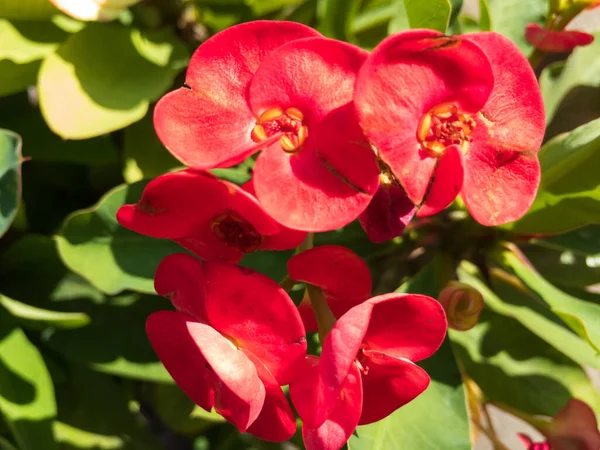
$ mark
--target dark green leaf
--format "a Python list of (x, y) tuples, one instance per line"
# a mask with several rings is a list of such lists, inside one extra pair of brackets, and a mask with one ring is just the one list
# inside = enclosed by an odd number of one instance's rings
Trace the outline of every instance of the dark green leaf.
[(580, 364), (600, 369), (600, 354), (593, 349), (588, 343), (567, 327), (565, 323), (554, 314), (547, 304), (543, 303), (517, 279), (513, 279), (501, 276), (503, 272), (492, 271), (493, 292), (481, 279), (476, 276), (477, 272), (472, 265), (464, 262), (458, 273), (460, 280), (474, 287), (485, 297), (485, 307), (500, 315), (517, 320), (530, 331), (564, 354)]
[(58, 446), (54, 440), (52, 432), (52, 421), (56, 414), (56, 406), (52, 381), (39, 351), (27, 338), (22, 330), (16, 327), (4, 316), (0, 321), (0, 411), (7, 422), (14, 438), (21, 450), (58, 450)]
[(361, 3), (359, 0), (319, 0), (318, 7), (319, 30), (326, 36), (333, 38), (348, 41), (352, 41), (350, 31), (353, 22)]
[(483, 309), (478, 326), (466, 332), (450, 330), (449, 334), (454, 345), (455, 352), (466, 372), (479, 386), (488, 400), (505, 405), (530, 414), (538, 414), (552, 416), (560, 410), (571, 397), (575, 396), (585, 401), (598, 413), (600, 409), (600, 397), (581, 367), (525, 328), (517, 320), (495, 313), (489, 308)]
[(21, 137), (15, 133), (7, 130), (0, 129), (0, 236), (4, 235), (10, 226), (16, 215), (21, 197), (21, 166), (22, 162), (21, 149), (22, 144)]

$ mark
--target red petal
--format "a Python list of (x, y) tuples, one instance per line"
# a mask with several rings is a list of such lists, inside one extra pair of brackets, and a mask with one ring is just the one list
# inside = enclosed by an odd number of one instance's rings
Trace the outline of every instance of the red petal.
[(482, 111), (476, 118), (477, 125), (472, 135), (473, 140), (465, 157), (465, 181), (462, 192), (467, 207), (476, 220), (485, 225), (498, 225), (518, 219), (525, 213), (533, 201), (539, 184), (539, 167), (536, 156), (544, 135), (545, 119), (540, 89), (534, 74), (526, 58), (510, 40), (497, 33), (474, 33), (464, 37), (477, 43), (486, 53), (491, 60), (496, 81), (493, 92)]
[(275, 282), (268, 277), (250, 269), (228, 264), (213, 262), (203, 263), (206, 293), (205, 308), (209, 323), (222, 334), (232, 339), (241, 348), (257, 357), (273, 375), (280, 385), (285, 385), (295, 376), (296, 366), (305, 356), (307, 346), (304, 327), (294, 304), (285, 291)]
[(291, 382), (289, 388), (289, 393), (292, 403), (305, 426), (318, 427), (324, 422), (326, 415), (317, 413), (323, 405), (323, 398), (319, 396), (322, 392), (322, 388), (319, 384), (320, 382), (318, 366), (319, 364), (319, 357), (312, 355), (307, 355), (302, 364), (298, 368), (298, 374)]
[(304, 114), (304, 123), (308, 128), (308, 137), (303, 147), (294, 154), (285, 153), (277, 142), (260, 155), (256, 163), (254, 181), (258, 198), (268, 212), (279, 222), (292, 228), (308, 231), (324, 231), (338, 228), (354, 220), (366, 207), (378, 184), (378, 171), (375, 158), (359, 125), (351, 104), (356, 74), (367, 54), (353, 45), (331, 40), (305, 39), (281, 47), (264, 61), (252, 82), (250, 93), (252, 108), (258, 114), (275, 107), (283, 109), (294, 107)]
[(280, 442), (288, 440), (292, 438), (296, 431), (296, 420), (286, 397), (282, 391), (278, 383), (273, 376), (256, 357), (249, 353), (247, 355), (255, 364), (258, 374), (264, 385), (266, 390), (266, 395), (263, 407), (258, 417), (248, 429), (247, 432), (263, 440), (274, 442)]
[(262, 208), (255, 198), (234, 184), (217, 178), (208, 173), (189, 170), (182, 170), (157, 177), (146, 186), (139, 202), (133, 205), (125, 205), (117, 212), (117, 218), (120, 224), (138, 233), (160, 238), (178, 238), (193, 235), (197, 227), (201, 227), (223, 212), (234, 211), (251, 223), (260, 234), (272, 234), (279, 231), (279, 227)]
[(187, 71), (186, 82), (190, 89), (185, 87), (164, 96), (156, 106), (154, 118), (156, 132), (169, 151), (188, 166), (205, 169), (220, 166), (229, 166), (240, 162), (262, 146), (252, 141), (250, 135), (256, 122), (246, 100), (248, 86), (259, 66), (268, 54), (283, 44), (297, 39), (320, 36), (317, 32), (301, 24), (288, 22), (254, 21), (229, 28), (219, 33), (201, 45), (194, 54)]
[(327, 336), (324, 343), (319, 366), (320, 387), (319, 398), (322, 399), (320, 406), (315, 413), (315, 423), (322, 422), (327, 416), (334, 406), (345, 379), (354, 364), (357, 355), (369, 326), (373, 304), (368, 301), (351, 309), (338, 320)]
[(168, 298), (177, 310), (188, 314), (192, 316), (197, 320), (201, 322), (207, 322), (206, 313), (204, 309), (204, 304), (206, 297), (204, 286), (206, 282), (201, 261), (185, 253), (177, 253), (165, 257), (160, 263), (155, 274), (154, 285), (156, 292), (161, 296)]
[(425, 295), (413, 294), (400, 294), (392, 293), (374, 297), (368, 301), (373, 307), (367, 332), (364, 337), (364, 342), (368, 350), (380, 351), (388, 355), (413, 361), (417, 361), (427, 358), (437, 351), (444, 339), (447, 328), (447, 322), (442, 306), (434, 299)]
[(433, 30), (410, 30), (387, 38), (375, 49), (359, 73), (354, 98), (361, 124), (368, 137), (378, 149), (380, 158), (391, 168), (413, 203), (420, 204), (426, 192), (435, 164), (435, 158), (428, 157), (420, 148), (416, 135), (420, 120), (433, 106), (448, 102), (455, 102), (463, 112), (476, 112), (484, 105), (492, 89), (494, 81), (489, 61), (480, 48), (469, 41), (454, 37), (446, 37)]
[(428, 375), (422, 368), (407, 360), (392, 357), (381, 352), (368, 351), (363, 352), (365, 360), (364, 365), (365, 370), (362, 374), (363, 390), (364, 394), (362, 412), (359, 424), (363, 425), (379, 421), (414, 399), (428, 388), (430, 380)]
[(426, 196), (424, 203), (417, 212), (417, 217), (423, 217), (432, 215), (441, 211), (453, 202), (459, 193), (463, 185), (464, 177), (463, 155), (459, 146), (454, 145), (446, 148), (443, 155), (438, 159), (434, 176)]
[(173, 239), (181, 246), (193, 253), (208, 261), (217, 261), (235, 263), (239, 262), (243, 258), (244, 253), (236, 248), (224, 244), (214, 233), (210, 222), (206, 222), (195, 229), (192, 235), (184, 238)]
[(383, 243), (396, 237), (401, 236), (406, 226), (412, 219), (416, 211), (416, 207), (408, 198), (402, 187), (389, 184), (387, 185), (381, 184), (380, 187), (367, 208), (359, 217), (359, 221), (371, 241), (377, 243)]
[(359, 370), (355, 364), (353, 364), (344, 382), (338, 398), (333, 409), (323, 424), (317, 428), (311, 427), (305, 423), (303, 425), (302, 434), (304, 443), (307, 450), (338, 450), (344, 446), (356, 428), (361, 413), (363, 398), (363, 394)]
[[(335, 317), (338, 318), (351, 308), (364, 301), (370, 296), (372, 288), (372, 282), (369, 268), (361, 258), (348, 248), (335, 245), (323, 245), (303, 252), (292, 257), (288, 262), (287, 268), (291, 278), (298, 281), (309, 283), (321, 288)], [(303, 303), (298, 307), (303, 319), (307, 316), (311, 318), (305, 325), (306, 331), (316, 331), (316, 321), (310, 303)]]
[(571, 30), (556, 31), (558, 30), (547, 30), (543, 28), (538, 24), (531, 23), (526, 26), (525, 36), (527, 41), (537, 49), (546, 52), (568, 52), (579, 46), (585, 46), (591, 44), (594, 40), (594, 36), (588, 33)]
[(243, 352), (239, 351), (226, 339), (211, 327), (194, 321), (188, 315), (171, 311), (158, 311), (149, 316), (146, 326), (148, 335), (152, 345), (165, 367), (184, 392), (196, 403), (208, 411), (214, 406), (215, 410), (243, 432), (253, 423), (260, 413), (265, 397), (265, 389), (256, 372), (256, 368)]
[[(283, 225), (279, 224), (280, 229), (278, 233), (263, 236), (263, 239), (260, 246), (260, 250), (284, 250), (296, 248), (305, 240), (308, 233), (304, 231), (297, 230), (289, 228)], [(245, 191), (256, 197), (253, 180), (251, 179), (242, 186)]]

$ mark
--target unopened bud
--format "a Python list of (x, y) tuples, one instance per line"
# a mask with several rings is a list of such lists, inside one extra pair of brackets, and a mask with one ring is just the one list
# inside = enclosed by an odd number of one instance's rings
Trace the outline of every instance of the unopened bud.
[(478, 322), (480, 313), (484, 305), (484, 300), (482, 295), (474, 288), (461, 282), (451, 281), (442, 291), (439, 297), (439, 301), (442, 305), (446, 313), (448, 322), (450, 328), (461, 331), (465, 331), (474, 327)]

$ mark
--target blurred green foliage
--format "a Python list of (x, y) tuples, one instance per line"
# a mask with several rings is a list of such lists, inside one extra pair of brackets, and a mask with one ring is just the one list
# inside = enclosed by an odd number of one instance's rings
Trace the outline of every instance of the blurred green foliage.
[[(150, 312), (171, 307), (169, 302), (154, 295), (152, 276), (163, 256), (182, 250), (176, 243), (147, 238), (119, 227), (114, 214), (120, 205), (137, 201), (147, 180), (181, 166), (155, 137), (152, 124), (153, 103), (169, 90), (182, 85), (186, 66), (195, 48), (214, 33), (237, 23), (259, 19), (294, 20), (314, 27), (327, 36), (371, 49), (389, 34), (412, 27), (429, 27), (449, 34), (493, 30), (507, 35), (528, 55), (533, 51), (523, 36), (526, 23), (543, 23), (549, 10), (546, 0), (174, 0), (144, 0), (111, 22), (80, 22), (61, 13), (46, 0), (1, 0), (0, 5), (0, 417), (0, 450), (145, 449), (261, 449), (282, 448), (238, 433), (231, 425), (195, 406), (174, 384), (147, 341), (143, 323)], [(316, 235), (316, 244), (334, 243), (350, 247), (369, 262), (377, 293), (400, 289), (435, 296), (458, 268), (457, 277), (481, 290), (487, 303), (479, 325), (466, 333), (452, 332), (440, 351), (424, 364), (433, 381), (427, 393), (381, 422), (359, 428), (348, 444), (351, 449), (470, 449), (469, 430), (478, 414), (467, 410), (464, 381), (475, 380), (486, 399), (530, 413), (552, 415), (573, 395), (583, 399), (600, 413), (600, 398), (582, 368), (600, 368), (600, 190), (597, 173), (600, 166), (600, 39), (593, 44), (557, 58), (542, 71), (540, 81), (549, 121), (547, 140), (539, 156), (543, 171), (541, 188), (531, 211), (519, 222), (497, 229), (485, 229), (472, 221), (458, 203), (435, 218), (414, 223), (401, 238), (379, 246), (370, 243), (356, 222), (338, 231)], [(285, 264), (292, 252), (257, 252), (241, 262), (279, 280), (285, 275)], [(250, 164), (214, 172), (238, 184), (248, 181)], [(299, 432), (292, 444), (302, 447)]]

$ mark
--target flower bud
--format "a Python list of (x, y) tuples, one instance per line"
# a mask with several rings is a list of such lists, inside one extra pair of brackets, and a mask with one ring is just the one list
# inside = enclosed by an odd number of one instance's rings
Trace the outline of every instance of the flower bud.
[(141, 0), (50, 0), (52, 4), (66, 14), (72, 17), (80, 20), (91, 21), (97, 20), (102, 21), (112, 20), (120, 16), (123, 11)]
[(465, 331), (471, 329), (478, 323), (479, 315), (484, 305), (484, 301), (483, 297), (477, 290), (470, 286), (461, 282), (451, 281), (442, 291), (439, 297), (439, 301), (442, 305), (446, 313), (448, 322), (450, 328), (461, 331)]

